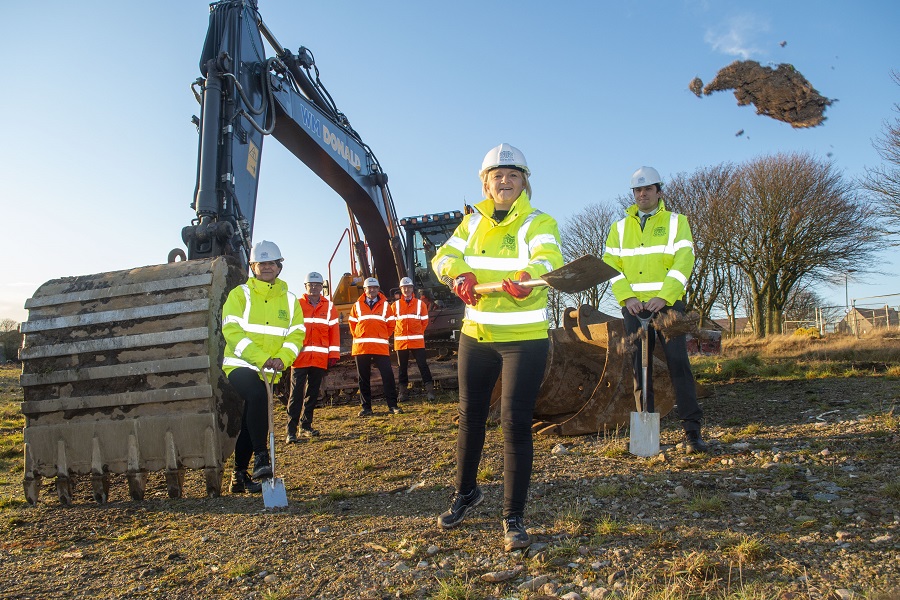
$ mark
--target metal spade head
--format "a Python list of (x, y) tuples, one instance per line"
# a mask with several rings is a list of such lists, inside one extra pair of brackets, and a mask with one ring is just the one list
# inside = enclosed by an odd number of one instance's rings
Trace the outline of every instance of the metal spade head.
[(545, 274), (542, 278), (548, 285), (564, 293), (576, 293), (590, 288), (606, 281), (618, 275), (617, 271), (597, 257), (592, 255), (584, 255), (561, 267)]

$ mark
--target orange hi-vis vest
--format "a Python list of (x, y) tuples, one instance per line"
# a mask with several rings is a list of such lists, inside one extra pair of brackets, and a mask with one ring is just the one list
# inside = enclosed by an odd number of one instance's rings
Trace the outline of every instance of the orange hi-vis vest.
[(320, 296), (319, 302), (315, 305), (309, 302), (309, 295), (305, 294), (298, 299), (298, 303), (303, 312), (306, 335), (303, 346), (297, 358), (293, 364), (295, 368), (313, 367), (327, 369), (329, 358), (340, 359), (340, 338), (338, 313), (331, 301), (324, 296)]
[(394, 334), (394, 350), (400, 350), (425, 348), (424, 334), (429, 322), (428, 310), (426, 304), (413, 296), (408, 302), (404, 297), (394, 302), (392, 306), (394, 315), (396, 320)]
[(352, 355), (370, 354), (375, 355), (390, 355), (389, 339), (393, 332), (395, 318), (386, 297), (380, 292), (377, 301), (371, 309), (366, 302), (366, 294), (361, 295), (357, 302), (352, 306), (349, 318), (349, 327), (353, 338)]

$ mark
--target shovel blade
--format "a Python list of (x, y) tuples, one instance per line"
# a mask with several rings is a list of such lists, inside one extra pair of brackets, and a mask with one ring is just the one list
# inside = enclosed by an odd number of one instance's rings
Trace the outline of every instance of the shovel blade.
[(262, 492), (265, 508), (283, 508), (288, 506), (286, 489), (282, 478), (271, 478), (262, 482)]
[(616, 276), (618, 272), (594, 255), (585, 255), (559, 268), (544, 275), (542, 279), (550, 286), (564, 293), (576, 293), (591, 288)]
[(656, 456), (659, 452), (660, 430), (660, 414), (655, 412), (631, 412), (630, 419), (629, 442), (629, 452), (636, 456), (647, 457)]

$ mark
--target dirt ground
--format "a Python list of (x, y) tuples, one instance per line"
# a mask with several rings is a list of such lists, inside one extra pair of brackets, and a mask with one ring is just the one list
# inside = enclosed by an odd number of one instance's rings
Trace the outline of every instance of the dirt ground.
[(457, 530), (441, 532), (435, 517), (448, 506), (454, 474), (455, 392), (447, 391), (431, 404), (418, 393), (403, 405), (403, 415), (389, 415), (377, 401), (375, 418), (357, 419), (355, 406), (320, 407), (314, 421), (322, 436), (296, 445), (283, 445), (284, 412), (278, 411), (278, 450), (290, 506), (278, 512), (264, 511), (261, 496), (243, 494), (204, 499), (202, 472), (188, 472), (185, 499), (168, 499), (162, 475), (151, 477), (145, 502), (130, 502), (124, 479), (114, 480), (109, 504), (98, 506), (90, 499), (90, 482), (78, 485), (74, 506), (59, 506), (53, 481), (45, 481), (38, 507), (25, 505), (21, 482), (21, 393), (14, 368), (0, 369), (0, 438), (7, 440), (0, 455), (0, 597), (5, 598), (667, 598), (899, 598), (900, 592), (900, 420), (894, 410), (900, 396), (899, 380), (884, 376), (784, 381), (750, 381), (708, 385), (711, 395), (703, 400), (712, 453), (687, 457), (677, 448), (679, 425), (671, 416), (663, 419), (663, 455), (648, 460), (629, 455), (625, 432), (575, 438), (539, 437), (526, 521), (536, 542), (527, 552), (504, 553), (500, 524), (502, 485), (501, 431), (490, 427), (480, 477), (486, 500)]

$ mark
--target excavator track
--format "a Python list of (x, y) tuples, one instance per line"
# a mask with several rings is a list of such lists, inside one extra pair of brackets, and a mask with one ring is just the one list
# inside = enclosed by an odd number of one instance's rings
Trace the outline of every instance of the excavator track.
[(224, 341), (221, 335), (221, 308), (229, 291), (246, 278), (231, 260), (221, 257), (53, 280), (42, 285), (26, 303), (30, 319), (23, 324), (22, 373), (24, 427), (24, 493), (30, 504), (38, 503), (42, 477), (56, 477), (56, 491), (61, 503), (70, 504), (75, 477), (90, 476), (94, 499), (100, 504), (108, 500), (110, 473), (126, 474), (131, 498), (143, 499), (148, 472), (165, 471), (169, 497), (181, 497), (185, 469), (203, 469), (208, 496), (220, 494), (225, 460), (231, 455), (241, 423), (242, 401), (228, 384), (221, 369)]

